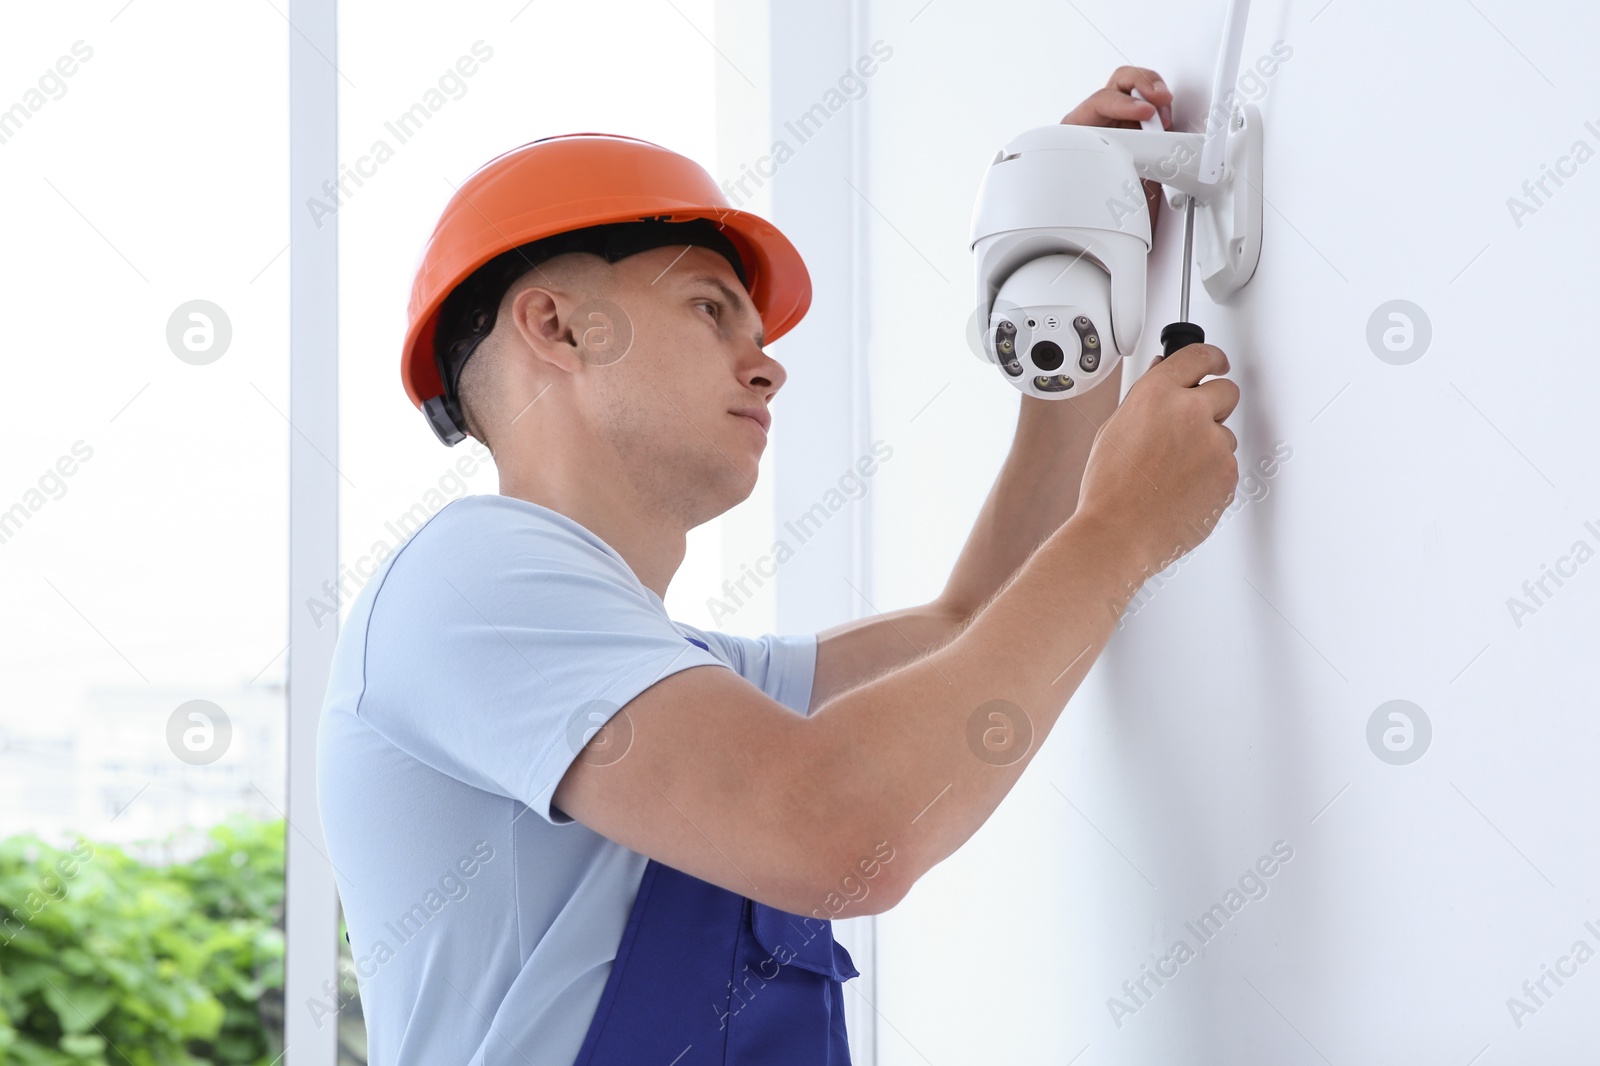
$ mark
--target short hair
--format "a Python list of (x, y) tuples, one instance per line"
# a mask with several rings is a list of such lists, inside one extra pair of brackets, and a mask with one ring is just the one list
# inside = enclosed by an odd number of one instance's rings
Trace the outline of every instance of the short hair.
[[(490, 414), (505, 389), (505, 371), (500, 359), (499, 345), (488, 339), (500, 312), (508, 309), (497, 305), (488, 317), (482, 333), (473, 337), (467, 359), (458, 367), (455, 388), (457, 404), (468, 433), (488, 446)], [(609, 266), (597, 256), (577, 253), (562, 253), (521, 272), (506, 285), (499, 302), (503, 306), (512, 298), (522, 280), (537, 273), (542, 281), (552, 284), (576, 284), (593, 292), (599, 292), (599, 271)]]
[(492, 404), (492, 399), (500, 390), (501, 373), (492, 352), (481, 354), (478, 359), (468, 361), (460, 370), (456, 387), (459, 409), (468, 434), (484, 444), (493, 453), (485, 426), (485, 413)]

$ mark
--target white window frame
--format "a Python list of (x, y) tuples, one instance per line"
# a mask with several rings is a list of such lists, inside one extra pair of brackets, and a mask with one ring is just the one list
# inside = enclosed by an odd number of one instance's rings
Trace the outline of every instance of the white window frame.
[(317, 1017), (306, 1006), (312, 1000), (327, 1001), (330, 983), (338, 1000), (338, 897), (318, 812), (316, 786), (316, 733), (339, 626), (318, 627), (299, 605), (321, 596), (326, 583), (338, 584), (338, 269), (338, 216), (330, 216), (318, 227), (302, 206), (338, 168), (337, 0), (289, 0), (289, 304), (290, 326), (289, 623), (285, 925), (285, 1066), (335, 1066), (337, 1051), (337, 1018)]
[[(870, 304), (868, 171), (871, 93), (849, 102), (777, 169), (772, 179), (772, 219), (804, 255), (813, 283), (813, 300), (806, 317), (784, 342), (783, 360), (791, 372), (783, 391), (785, 407), (804, 428), (804, 445), (776, 453), (774, 501), (778, 523), (806, 512), (871, 450), (869, 375)], [(793, 141), (784, 124), (809, 110), (870, 47), (870, 0), (817, 0), (807, 4), (768, 0), (770, 129), (773, 137)], [(873, 612), (869, 497), (845, 509), (848, 521), (824, 525), (783, 568), (776, 595), (776, 632), (814, 632)], [(854, 1064), (872, 1066), (877, 1062), (876, 918), (865, 916), (835, 922), (835, 935), (850, 953), (861, 975), (845, 985), (846, 1022)]]

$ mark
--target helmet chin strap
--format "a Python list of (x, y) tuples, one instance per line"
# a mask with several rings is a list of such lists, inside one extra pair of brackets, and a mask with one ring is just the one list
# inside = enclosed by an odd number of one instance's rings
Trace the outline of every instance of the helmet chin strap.
[(423, 412), (431, 429), (439, 440), (447, 446), (453, 446), (463, 440), (467, 435), (461, 424), (465, 420), (459, 416), (459, 412), (452, 414), (454, 404), (446, 401), (443, 396), (426, 399), (423, 404)]

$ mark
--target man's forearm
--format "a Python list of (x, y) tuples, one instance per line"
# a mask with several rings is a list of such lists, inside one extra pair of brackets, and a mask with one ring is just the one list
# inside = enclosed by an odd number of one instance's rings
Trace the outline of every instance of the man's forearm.
[(903, 889), (955, 850), (988, 819), (1045, 740), (1068, 700), (1111, 636), (1121, 610), (1142, 579), (1142, 555), (1123, 530), (1095, 515), (1077, 514), (1051, 535), (1009, 584), (950, 643), (900, 669), (844, 693), (818, 708), (810, 717), (821, 733), (817, 753), (827, 764), (812, 770), (828, 779), (829, 824), (839, 826), (840, 847), (858, 850), (884, 840), (895, 849), (895, 882)]
[(1078, 500), (1081, 480), (1096, 431), (1114, 412), (1120, 395), (1120, 370), (1079, 400), (1051, 401), (1023, 395), (1012, 448), (981, 510), (944, 591), (930, 603), (845, 622), (820, 632), (810, 708), (814, 709), (841, 692), (952, 639), (1050, 534), (1073, 514)]
[(940, 597), (940, 602), (960, 617), (969, 618), (983, 606), (1037, 548), (1076, 511), (1079, 486), (1096, 431), (1114, 411), (1120, 398), (1121, 366), (1102, 383), (1079, 399), (1046, 400), (1023, 394), (1013, 444), (979, 514)]

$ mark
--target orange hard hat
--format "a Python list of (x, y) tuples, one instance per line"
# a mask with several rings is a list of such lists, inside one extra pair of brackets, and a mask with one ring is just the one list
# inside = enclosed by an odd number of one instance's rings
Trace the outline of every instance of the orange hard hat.
[(402, 359), (402, 378), (407, 394), (446, 445), (461, 440), (465, 432), (446, 400), (441, 355), (434, 350), (441, 309), (450, 293), (485, 263), (525, 244), (582, 229), (626, 223), (703, 222), (685, 227), (685, 234), (710, 232), (710, 240), (686, 236), (684, 243), (714, 244), (738, 254), (734, 264), (760, 317), (768, 344), (798, 324), (811, 304), (811, 280), (799, 252), (775, 226), (759, 216), (732, 208), (714, 179), (695, 161), (650, 142), (627, 136), (598, 133), (574, 133), (536, 140), (496, 157), (469, 176), (449, 200), (421, 256), (408, 305), (408, 324)]

